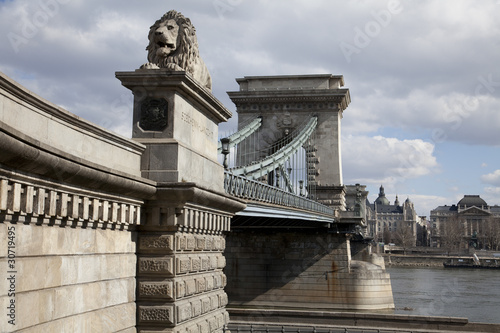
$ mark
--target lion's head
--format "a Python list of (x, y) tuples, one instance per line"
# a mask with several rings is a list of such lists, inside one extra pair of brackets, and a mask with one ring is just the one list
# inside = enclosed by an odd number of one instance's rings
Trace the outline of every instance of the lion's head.
[(142, 66), (141, 68), (155, 68), (155, 65), (161, 68), (166, 68), (172, 70), (184, 70), (190, 74), (207, 88), (211, 90), (211, 79), (207, 69), (203, 61), (199, 55), (198, 44), (196, 36), (196, 31), (189, 18), (184, 17), (181, 13), (171, 10), (165, 14), (150, 27), (148, 38), (150, 44), (145, 48), (148, 52), (148, 59), (149, 63)]

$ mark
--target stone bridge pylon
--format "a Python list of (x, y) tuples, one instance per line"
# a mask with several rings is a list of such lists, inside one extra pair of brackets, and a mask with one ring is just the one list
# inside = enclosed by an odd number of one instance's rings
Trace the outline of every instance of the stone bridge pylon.
[[(235, 80), (239, 85), (239, 91), (227, 92), (237, 108), (239, 127), (257, 117), (262, 117), (259, 139), (246, 143), (248, 150), (267, 152), (274, 143), (284, 138), (312, 117), (317, 117), (318, 122), (314, 134), (315, 138), (314, 143), (304, 147), (307, 155), (308, 165), (308, 170), (304, 180), (308, 184), (309, 188), (314, 187), (315, 195), (313, 199), (339, 210), (345, 210), (345, 192), (343, 187), (341, 149), (341, 121), (344, 111), (350, 103), (349, 89), (344, 88), (344, 77), (340, 75), (323, 74), (323, 75), (249, 76)], [(249, 158), (245, 163), (252, 163)], [(257, 159), (263, 156), (250, 157)]]

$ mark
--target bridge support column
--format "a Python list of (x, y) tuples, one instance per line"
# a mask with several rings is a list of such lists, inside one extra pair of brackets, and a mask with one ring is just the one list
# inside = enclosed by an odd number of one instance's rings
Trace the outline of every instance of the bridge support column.
[[(293, 230), (269, 229), (258, 229), (234, 230), (228, 235), (226, 250), (227, 266), (225, 271), (228, 277), (229, 312), (233, 309), (255, 309), (255, 315), (259, 317), (259, 309), (267, 308), (278, 309), (326, 310), (377, 310), (394, 308), (389, 274), (382, 267), (369, 262), (371, 258), (351, 257), (351, 235), (339, 233), (330, 233), (323, 229), (297, 229)], [(263, 320), (253, 318), (256, 322)], [(354, 259), (366, 259), (364, 261)]]
[(225, 259), (222, 253), (225, 247), (225, 232), (230, 231), (230, 220), (236, 211), (243, 210), (246, 204), (223, 194), (223, 168), (217, 161), (217, 138), (218, 122), (227, 121), (231, 114), (212, 94), (184, 72), (174, 72), (163, 70), (137, 70), (133, 72), (120, 72), (115, 75), (134, 95), (133, 138), (147, 147), (141, 161), (142, 176), (158, 182), (156, 195), (144, 205), (145, 223), (138, 228), (137, 303), (137, 327), (139, 332), (186, 332), (193, 333), (220, 332), (229, 319), (226, 309), (227, 296), (224, 290), (226, 279), (222, 271), (225, 266)]

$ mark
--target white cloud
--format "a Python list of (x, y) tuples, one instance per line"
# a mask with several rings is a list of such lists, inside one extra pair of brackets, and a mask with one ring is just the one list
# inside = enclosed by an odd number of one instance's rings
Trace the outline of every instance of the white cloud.
[(484, 195), (480, 195), (488, 204), (489, 205), (500, 205), (500, 186), (498, 187), (485, 187), (484, 190)]
[[(441, 205), (450, 205), (456, 202), (448, 198), (441, 196), (431, 195), (413, 194), (409, 195), (409, 199), (413, 202), (418, 215), (425, 216), (428, 218), (430, 217), (430, 211)], [(401, 201), (402, 197), (400, 200)]]
[(383, 184), (402, 182), (408, 179), (424, 176), (437, 171), (438, 164), (436, 158), (433, 154), (434, 148), (433, 144), (419, 139), (413, 140), (401, 140), (394, 138), (387, 138), (380, 136), (371, 137), (363, 136), (354, 136), (350, 135), (342, 138), (342, 153), (344, 176), (344, 183)]
[(492, 185), (500, 187), (500, 169), (497, 170), (491, 173), (487, 174), (481, 176), (481, 180), (483, 183)]
[[(453, 141), (471, 144), (499, 145), (500, 139), (500, 111), (500, 97), (489, 95), (476, 95), (474, 91), (476, 86), (481, 86), (481, 82), (477, 81), (470, 88), (470, 94), (454, 92), (449, 92), (436, 96), (432, 90), (414, 89), (405, 97), (396, 97), (378, 89), (371, 94), (359, 97), (357, 101), (354, 93), (352, 106), (345, 111), (344, 130), (349, 133), (372, 133), (388, 127), (397, 128), (417, 133), (428, 133), (428, 139), (436, 143), (440, 143), (444, 141)], [(500, 82), (500, 76), (492, 80)]]

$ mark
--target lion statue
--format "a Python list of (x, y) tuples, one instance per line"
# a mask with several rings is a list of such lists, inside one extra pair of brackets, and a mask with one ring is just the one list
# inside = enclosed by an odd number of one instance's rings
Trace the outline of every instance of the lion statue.
[(174, 71), (185, 71), (191, 74), (195, 80), (199, 82), (210, 91), (212, 86), (210, 75), (203, 61), (199, 55), (198, 45), (195, 28), (192, 24), (189, 18), (184, 17), (181, 13), (174, 10), (171, 10), (165, 14), (150, 27), (148, 38), (150, 44), (145, 48), (148, 52), (148, 63), (141, 66), (141, 69), (153, 69), (164, 68)]

